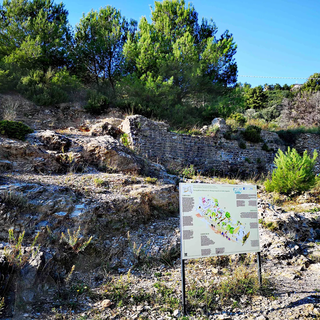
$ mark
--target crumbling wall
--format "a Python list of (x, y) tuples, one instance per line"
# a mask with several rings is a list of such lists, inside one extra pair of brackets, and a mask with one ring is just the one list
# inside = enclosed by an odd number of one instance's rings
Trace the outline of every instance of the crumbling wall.
[[(167, 124), (150, 120), (140, 115), (134, 115), (126, 118), (122, 124), (122, 130), (128, 134), (131, 146), (135, 152), (152, 160), (160, 163), (169, 169), (180, 170), (192, 164), (198, 170), (216, 172), (227, 174), (252, 175), (270, 170), (272, 166), (273, 160), (278, 148), (285, 149), (285, 145), (275, 132), (262, 131), (261, 136), (265, 142), (255, 143), (246, 142), (246, 149), (240, 149), (238, 140), (227, 140), (224, 136), (223, 132), (219, 131), (213, 136), (195, 136), (170, 132)], [(262, 150), (263, 143), (267, 144), (269, 151)]]

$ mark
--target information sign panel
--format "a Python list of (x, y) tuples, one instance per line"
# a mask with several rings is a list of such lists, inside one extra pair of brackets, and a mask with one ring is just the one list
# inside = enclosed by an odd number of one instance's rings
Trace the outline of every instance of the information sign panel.
[(180, 214), (181, 246), (181, 255), (182, 259), (186, 259), (254, 252), (260, 252), (256, 186), (252, 185), (230, 185), (193, 183), (180, 183), (179, 188)]

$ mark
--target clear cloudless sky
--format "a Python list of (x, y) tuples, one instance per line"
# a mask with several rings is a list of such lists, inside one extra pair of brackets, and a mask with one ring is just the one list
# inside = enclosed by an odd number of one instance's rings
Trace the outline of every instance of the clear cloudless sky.
[[(241, 1), (237, 0), (194, 0), (190, 1), (198, 13), (199, 21), (203, 18), (212, 19), (218, 28), (218, 36), (227, 29), (233, 34), (237, 47), (235, 58), (238, 66), (238, 82), (247, 82), (253, 86), (279, 83), (286, 84), (304, 83), (307, 79), (298, 79), (308, 77), (316, 72), (320, 73), (320, 0), (270, 0), (266, 1), (248, 0)], [(82, 16), (92, 10), (97, 10), (108, 5), (112, 6), (121, 11), (122, 15), (129, 19), (134, 19), (139, 22), (143, 15), (150, 21), (151, 11), (150, 7), (154, 7), (154, 0), (111, 0), (107, 2), (100, 0), (63, 0), (65, 7), (69, 12), (69, 22), (73, 27), (79, 22)], [(293, 77), (296, 79), (278, 79), (273, 77)], [(247, 76), (262, 76), (270, 78), (258, 78), (242, 77)]]

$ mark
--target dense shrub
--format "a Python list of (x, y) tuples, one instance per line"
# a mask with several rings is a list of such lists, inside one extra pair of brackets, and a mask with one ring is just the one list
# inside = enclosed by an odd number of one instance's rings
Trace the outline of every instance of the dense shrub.
[(18, 91), (31, 100), (37, 104), (42, 106), (46, 106), (64, 102), (67, 102), (69, 99), (69, 93), (79, 88), (80, 84), (75, 76), (70, 76), (68, 72), (64, 69), (56, 71), (49, 69), (46, 73), (41, 70), (31, 70), (27, 76), (23, 76), (20, 81), (17, 87)]
[(0, 62), (0, 92), (3, 93), (15, 90), (20, 79), (21, 75), (20, 72), (22, 71), (16, 66), (11, 66), (11, 65)]
[(228, 119), (232, 119), (239, 123), (240, 126), (243, 126), (244, 125), (246, 121), (246, 117), (241, 113), (233, 113), (233, 115), (232, 113)]
[(24, 124), (20, 122), (10, 121), (6, 120), (2, 120), (1, 122), (0, 120), (0, 134), (6, 136), (10, 138), (14, 138), (18, 139), (23, 140), (25, 139), (25, 135), (34, 132), (31, 128)]
[(12, 80), (12, 76), (10, 76), (9, 71), (0, 70), (0, 92), (5, 92), (9, 90), (10, 88), (10, 83)]
[(100, 93), (96, 91), (90, 91), (88, 94), (88, 99), (87, 103), (84, 107), (86, 111), (92, 114), (96, 114), (97, 115), (102, 113), (108, 109), (109, 105), (109, 101), (107, 97)]
[(300, 156), (296, 150), (289, 147), (286, 153), (283, 152), (279, 149), (274, 161), (276, 167), (272, 173), (271, 179), (266, 180), (265, 185), (267, 192), (277, 191), (276, 192), (288, 194), (292, 192), (299, 192), (308, 190), (314, 186), (316, 181), (314, 170), (316, 159), (318, 154), (315, 149), (312, 158), (308, 155), (307, 151), (303, 152), (303, 156)]
[(308, 80), (304, 83), (301, 89), (301, 91), (305, 91), (312, 92), (320, 91), (320, 73), (314, 73), (314, 74), (310, 76)]
[(277, 133), (280, 139), (282, 139), (287, 145), (291, 145), (295, 144), (297, 137), (297, 130), (281, 130), (277, 132)]
[(246, 141), (253, 142), (255, 143), (262, 142), (262, 139), (260, 134), (261, 132), (261, 128), (258, 127), (253, 125), (249, 125), (242, 133), (243, 136)]
[(240, 140), (238, 144), (239, 148), (244, 149), (246, 149), (246, 143), (244, 141)]
[(281, 114), (281, 110), (282, 106), (280, 105), (276, 105), (269, 107), (265, 108), (260, 111), (259, 116), (268, 122), (270, 122), (278, 118)]

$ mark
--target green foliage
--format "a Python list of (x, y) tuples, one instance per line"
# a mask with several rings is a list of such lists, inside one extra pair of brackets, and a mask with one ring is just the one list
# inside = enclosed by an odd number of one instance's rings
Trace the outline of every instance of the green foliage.
[(282, 88), (279, 90), (276, 89), (276, 87), (274, 87), (274, 90), (270, 91), (266, 91), (265, 93), (267, 97), (267, 102), (265, 107), (269, 108), (274, 106), (278, 106), (282, 104), (283, 99), (288, 98), (286, 99), (290, 99), (294, 97), (294, 93), (290, 91), (290, 88), (287, 89), (289, 90), (283, 90)]
[(148, 23), (147, 18), (142, 18), (139, 25), (139, 30), (135, 35), (130, 37), (124, 46), (124, 54), (129, 64), (134, 65), (134, 72), (125, 79), (122, 87), (125, 95), (134, 99), (134, 107), (140, 107), (142, 111), (157, 116), (164, 110), (189, 103), (195, 106), (207, 105), (212, 100), (212, 96), (226, 91), (228, 85), (235, 84), (237, 67), (233, 57), (236, 51), (236, 46), (231, 35), (227, 32), (223, 33), (219, 39), (216, 37), (217, 29), (214, 23), (204, 20), (199, 25), (197, 13), (192, 5), (185, 6), (185, 0), (176, 0), (170, 1), (166, 0), (161, 3), (155, 1), (155, 7), (151, 14), (152, 23)]
[(13, 79), (12, 75), (10, 75), (9, 70), (1, 70), (0, 68), (0, 92), (4, 92), (8, 91), (12, 88), (11, 83)]
[(244, 141), (240, 140), (238, 144), (239, 148), (244, 149), (246, 149), (246, 143)]
[(280, 130), (276, 132), (281, 139), (288, 145), (292, 145), (295, 143), (298, 136), (303, 133), (310, 133), (319, 135), (320, 133), (320, 127), (311, 127), (307, 128), (303, 126), (295, 128), (294, 129)]
[(223, 134), (223, 135), (226, 140), (232, 140), (236, 139), (236, 137), (233, 133), (232, 135), (232, 131), (228, 131)]
[(130, 24), (121, 14), (118, 10), (110, 6), (108, 6), (97, 11), (92, 11), (82, 17), (79, 24), (76, 25), (75, 36), (75, 49), (74, 60), (76, 72), (80, 75), (82, 79), (95, 82), (98, 86), (107, 82), (115, 91), (116, 82), (125, 72), (125, 61), (122, 52), (123, 46), (127, 39), (128, 34), (133, 35), (136, 29), (136, 22), (131, 19)]
[(316, 181), (314, 170), (315, 165), (317, 156), (318, 155), (316, 150), (314, 150), (312, 158), (308, 155), (307, 151), (303, 152), (303, 156), (300, 156), (296, 150), (289, 147), (286, 153), (284, 153), (279, 149), (277, 153), (274, 161), (275, 169), (273, 170), (271, 179), (266, 180), (265, 185), (267, 191), (270, 192), (275, 191), (281, 193), (288, 194), (292, 192), (299, 192), (306, 191), (310, 189), (315, 185)]
[(233, 115), (232, 113), (228, 119), (232, 119), (236, 121), (240, 126), (244, 126), (244, 125), (246, 122), (246, 117), (241, 113), (233, 113)]
[(314, 74), (310, 76), (308, 80), (305, 82), (301, 88), (301, 91), (313, 92), (320, 91), (320, 73), (314, 73)]
[(215, 291), (219, 296), (223, 304), (230, 304), (233, 299), (239, 300), (242, 295), (252, 296), (257, 294), (261, 290), (266, 290), (270, 286), (267, 280), (263, 278), (263, 283), (261, 289), (256, 274), (249, 268), (245, 266), (241, 265), (236, 268), (233, 272), (231, 276), (223, 281), (217, 285), (217, 288), (209, 288)]
[(219, 126), (215, 125), (213, 126), (209, 126), (209, 128), (206, 132), (206, 136), (215, 136), (218, 131), (220, 130)]
[(264, 152), (265, 151), (270, 152), (268, 151), (273, 151), (273, 149), (270, 149), (266, 143), (264, 142), (261, 148)]
[(123, 133), (121, 136), (120, 140), (122, 144), (126, 147), (129, 147), (130, 146), (129, 137), (127, 133)]
[(17, 87), (18, 91), (34, 102), (39, 105), (44, 106), (52, 105), (58, 103), (67, 102), (69, 99), (68, 93), (70, 93), (80, 88), (80, 84), (75, 76), (71, 76), (67, 70), (65, 69), (58, 70), (56, 71), (49, 68), (47, 72), (40, 70), (30, 70), (27, 75), (22, 77)]
[(4, 254), (9, 265), (13, 267), (14, 269), (18, 268), (22, 268), (29, 260), (30, 258), (35, 256), (38, 252), (39, 251), (39, 247), (35, 245), (37, 241), (39, 234), (39, 233), (35, 236), (34, 240), (29, 250), (27, 251), (23, 250), (22, 246), (23, 238), (24, 240), (25, 231), (24, 231), (18, 235), (17, 239), (14, 235), (13, 229), (9, 229), (9, 244), (4, 249)]
[(4, 93), (15, 90), (20, 80), (22, 71), (19, 67), (8, 64), (0, 61), (0, 92)]
[(270, 230), (271, 231), (275, 231), (279, 230), (279, 226), (278, 226), (277, 222), (272, 221), (268, 222), (262, 219), (259, 219), (259, 223), (265, 228)]
[(88, 240), (84, 240), (80, 235), (81, 228), (80, 227), (75, 231), (72, 234), (69, 229), (67, 230), (68, 236), (67, 236), (63, 233), (61, 233), (61, 241), (64, 243), (68, 244), (72, 250), (73, 251), (76, 253), (78, 253), (85, 250), (85, 249), (90, 243), (92, 239), (92, 235)]
[(243, 136), (246, 141), (253, 142), (255, 143), (262, 142), (262, 139), (260, 134), (262, 129), (254, 125), (250, 125), (246, 127), (246, 128), (242, 133)]
[(144, 179), (146, 183), (153, 184), (157, 184), (155, 183), (159, 180), (157, 178), (147, 177)]
[(67, 17), (68, 13), (63, 4), (54, 4), (52, 0), (4, 0), (0, 8), (0, 60), (3, 59), (7, 62), (30, 69), (35, 69), (40, 68), (45, 71), (50, 67), (56, 68), (66, 65), (67, 60), (66, 56), (68, 45), (71, 38)]
[(11, 121), (5, 120), (1, 120), (0, 123), (0, 134), (6, 136), (10, 138), (13, 138), (21, 140), (25, 140), (25, 135), (34, 132), (31, 128), (24, 124), (20, 122)]
[(262, 86), (258, 86), (254, 88), (247, 88), (245, 93), (246, 105), (247, 109), (262, 109), (264, 106), (267, 100), (267, 96), (265, 92), (263, 90)]
[(190, 178), (192, 178), (194, 175), (195, 177), (196, 171), (194, 167), (195, 166), (191, 164), (190, 166), (183, 169), (181, 173), (183, 177)]
[(89, 113), (98, 115), (104, 112), (108, 109), (109, 105), (109, 99), (105, 96), (102, 94), (98, 92), (93, 90), (94, 91), (89, 91), (88, 96), (87, 104), (83, 108)]
[(210, 101), (205, 106), (204, 112), (203, 110), (202, 116), (203, 120), (207, 121), (211, 121), (213, 118), (218, 117), (226, 118), (230, 116), (234, 113), (239, 113), (245, 110), (245, 99), (242, 87), (237, 86), (233, 88), (228, 88), (220, 94), (216, 94), (219, 96), (215, 96), (215, 91), (211, 96), (207, 96)]

